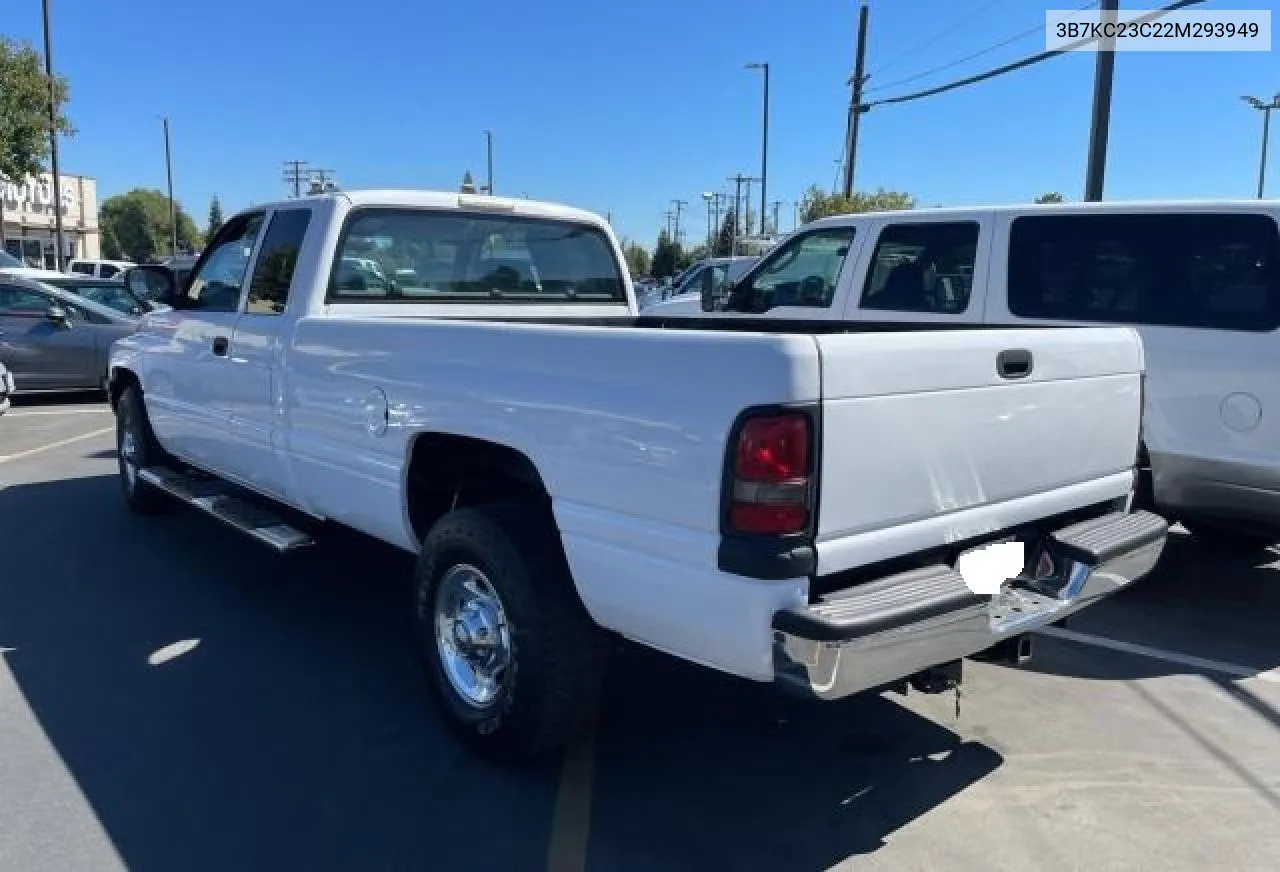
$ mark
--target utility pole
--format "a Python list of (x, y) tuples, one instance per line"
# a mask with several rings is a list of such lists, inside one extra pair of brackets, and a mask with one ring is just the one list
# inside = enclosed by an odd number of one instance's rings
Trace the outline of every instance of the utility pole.
[(284, 181), (292, 185), (293, 193), (293, 197), (297, 198), (301, 196), (301, 186), (306, 174), (305, 168), (309, 162), (304, 160), (292, 160), (284, 162)]
[(779, 210), (783, 201), (779, 200), (775, 200), (772, 204), (773, 208), (773, 235), (776, 236), (780, 235), (779, 228)]
[(741, 196), (742, 186), (746, 177), (739, 173), (733, 177), (729, 177), (728, 181), (734, 182), (735, 186), (734, 196), (733, 219), (733, 224), (731, 236), (731, 247), (729, 252), (729, 256), (737, 255), (737, 245), (739, 226), (742, 217), (741, 212)]
[[(1115, 61), (1115, 36), (1101, 39), (1098, 45), (1095, 72), (1094, 92), (1084, 199), (1090, 202), (1102, 201), (1103, 195)], [(1113, 24), (1116, 20), (1120, 0), (1101, 0), (1099, 7), (1102, 22)]]
[(664, 213), (666, 233), (669, 239), (673, 239), (672, 234), (672, 220), (674, 213), (669, 210)]
[(43, 16), (44, 56), (46, 73), (49, 83), (49, 107), (51, 163), (54, 190), (53, 195), (56, 246), (55, 261), (57, 271), (63, 271), (65, 253), (62, 214), (62, 195), (60, 179), (57, 122), (58, 110), (54, 100), (55, 90), (53, 75), (49, 5), (49, 0), (43, 0), (42, 5)]
[(793, 222), (792, 229), (793, 231), (797, 229), (799, 225), (798, 218), (799, 220), (799, 201), (793, 203)]
[(168, 116), (162, 116), (164, 135), (167, 184), (170, 218), (170, 238), (171, 246), (170, 255), (177, 257), (177, 241), (178, 237), (177, 228), (176, 205), (173, 193), (169, 121)]
[(334, 175), (334, 171), (330, 169), (314, 169), (310, 170), (311, 178), (308, 191), (309, 194), (319, 194), (328, 191), (336, 190), (336, 185), (333, 179)]
[(1263, 113), (1263, 121), (1261, 150), (1257, 190), (1257, 198), (1262, 199), (1264, 194), (1266, 166), (1268, 149), (1270, 112), (1280, 109), (1280, 93), (1277, 93), (1270, 104), (1265, 103), (1256, 97), (1246, 96), (1242, 98), (1247, 104)]
[(487, 171), (486, 182), (487, 192), (490, 196), (494, 196), (493, 179), (493, 144), (492, 131), (487, 129), (484, 132), (486, 139), (486, 153)]
[(674, 240), (678, 246), (680, 243), (680, 220), (683, 208), (688, 205), (687, 201), (676, 199), (671, 201), (675, 208), (674, 218), (675, 216)]
[(858, 142), (860, 118), (864, 111), (862, 98), (864, 85), (868, 77), (864, 74), (869, 13), (869, 8), (865, 3), (860, 6), (854, 74), (848, 83), (852, 88), (847, 125), (843, 187), (843, 196), (848, 197), (852, 196)]

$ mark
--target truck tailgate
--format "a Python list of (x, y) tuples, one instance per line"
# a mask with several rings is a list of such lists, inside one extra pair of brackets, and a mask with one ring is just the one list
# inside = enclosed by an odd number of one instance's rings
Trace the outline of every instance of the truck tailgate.
[[(961, 541), (1125, 495), (1131, 486), (1140, 425), (1142, 348), (1136, 332), (1127, 328), (942, 331), (817, 336), (822, 364), (823, 406), (820, 495), (817, 538), (820, 575), (894, 556)], [(1030, 371), (1018, 376), (1018, 361), (1030, 358)]]

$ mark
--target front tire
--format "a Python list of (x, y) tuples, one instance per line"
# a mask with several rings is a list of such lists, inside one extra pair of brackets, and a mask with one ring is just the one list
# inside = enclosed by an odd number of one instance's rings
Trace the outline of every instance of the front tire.
[(116, 404), (118, 466), (124, 500), (130, 509), (142, 515), (154, 515), (172, 508), (172, 501), (162, 492), (142, 480), (138, 474), (141, 469), (162, 463), (164, 455), (151, 429), (140, 390), (134, 385), (125, 388)]
[(450, 728), (483, 757), (509, 761), (535, 758), (562, 748), (584, 728), (594, 708), (598, 676), (598, 634), (576, 594), (555, 530), (540, 507), (528, 502), (452, 510), (438, 521), (426, 537), (415, 575), (415, 619), (431, 687)]

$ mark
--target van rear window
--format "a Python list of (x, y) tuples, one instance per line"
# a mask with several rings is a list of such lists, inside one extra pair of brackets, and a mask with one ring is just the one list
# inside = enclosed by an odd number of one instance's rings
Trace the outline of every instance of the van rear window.
[(369, 208), (355, 211), (346, 224), (330, 283), (328, 299), (342, 302), (481, 303), (561, 302), (566, 303), (626, 303), (626, 285), (607, 235), (592, 226), (540, 218), (448, 211)]
[(1280, 237), (1275, 220), (1265, 215), (1188, 213), (1155, 214), (1042, 215), (1016, 217), (1011, 228), (1008, 280), (1009, 308), (1014, 315), (1028, 318), (1271, 332), (1280, 326)]

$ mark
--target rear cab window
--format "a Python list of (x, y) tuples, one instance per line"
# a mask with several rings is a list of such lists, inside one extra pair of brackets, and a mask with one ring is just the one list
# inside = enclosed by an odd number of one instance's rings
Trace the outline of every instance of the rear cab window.
[(547, 302), (551, 303), (627, 303), (626, 282), (607, 235), (595, 226), (542, 217), (400, 208), (365, 207), (354, 210), (347, 220), (330, 277), (328, 300), (332, 302), (481, 303), (487, 304)]
[(1274, 218), (1260, 213), (1190, 213), (1088, 214), (1018, 216), (1010, 227), (1008, 265), (1008, 304), (1010, 313), (1020, 318), (1267, 332), (1280, 328), (1280, 231)]

